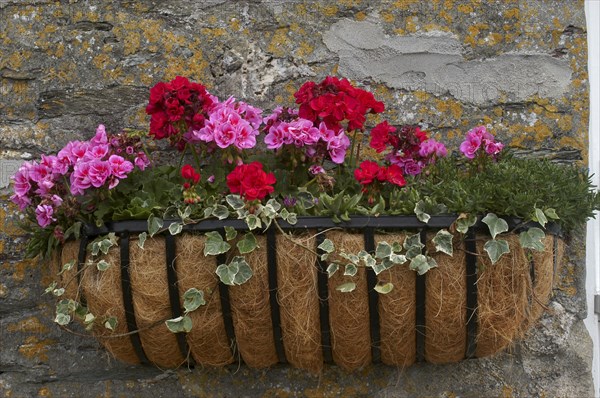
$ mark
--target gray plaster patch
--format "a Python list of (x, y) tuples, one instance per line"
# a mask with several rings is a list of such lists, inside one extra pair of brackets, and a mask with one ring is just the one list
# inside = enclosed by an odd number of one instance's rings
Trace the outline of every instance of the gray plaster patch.
[(14, 175), (17, 171), (23, 162), (22, 160), (0, 159), (0, 189), (8, 187), (10, 183), (10, 177)]
[(571, 80), (571, 70), (567, 62), (544, 54), (533, 54), (511, 53), (484, 60), (466, 60), (463, 56), (464, 50), (460, 42), (454, 37), (443, 33), (412, 36), (400, 36), (392, 37), (385, 34), (381, 26), (369, 21), (354, 21), (345, 19), (335, 23), (322, 37), (328, 49), (339, 56), (339, 73), (352, 79), (372, 79), (385, 84), (392, 88), (410, 90), (422, 90), (437, 95), (449, 94), (462, 101), (479, 105), (488, 105), (496, 103), (504, 96), (510, 102), (521, 102), (534, 95), (546, 98), (559, 98), (566, 93)]

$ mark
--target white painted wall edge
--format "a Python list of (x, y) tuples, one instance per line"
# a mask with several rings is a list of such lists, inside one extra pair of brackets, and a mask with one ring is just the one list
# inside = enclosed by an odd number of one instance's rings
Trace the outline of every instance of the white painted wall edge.
[[(588, 69), (590, 92), (589, 148), (589, 156), (588, 161), (590, 172), (594, 174), (593, 181), (595, 185), (599, 187), (600, 177), (600, 0), (585, 0), (585, 6), (588, 47)], [(598, 315), (594, 313), (594, 295), (600, 293), (600, 216), (597, 215), (598, 219), (590, 220), (587, 225), (586, 256), (586, 285), (588, 313), (584, 323), (593, 341), (593, 356), (592, 371), (595, 389), (595, 396), (600, 398), (600, 332)]]

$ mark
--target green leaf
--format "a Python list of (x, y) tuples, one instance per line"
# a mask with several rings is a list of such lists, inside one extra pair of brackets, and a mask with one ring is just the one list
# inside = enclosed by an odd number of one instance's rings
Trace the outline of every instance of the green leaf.
[(237, 232), (234, 227), (229, 226), (225, 226), (224, 228), (226, 237), (226, 240), (229, 241), (237, 237)]
[(151, 214), (148, 219), (147, 224), (148, 222), (148, 231), (150, 235), (150, 237), (152, 237), (163, 227), (164, 223), (162, 219)]
[(272, 198), (267, 201), (266, 206), (269, 206), (274, 212), (278, 212), (281, 208), (281, 204), (275, 199)]
[(143, 232), (138, 235), (138, 243), (137, 241), (138, 246), (140, 249), (144, 249), (144, 245), (148, 235), (147, 234), (146, 232)]
[(54, 281), (45, 289), (44, 294), (47, 294), (52, 292), (56, 289), (57, 283), (58, 282)]
[(330, 263), (327, 268), (328, 278), (330, 278), (337, 272), (339, 268), (339, 264), (337, 263)]
[(336, 291), (337, 290), (343, 293), (350, 292), (351, 292), (356, 289), (356, 284), (353, 282), (347, 282), (336, 287)]
[(218, 255), (227, 252), (231, 247), (231, 245), (223, 240), (221, 234), (215, 231), (211, 231), (204, 234), (207, 237), (204, 248), (204, 256), (213, 255)]
[(183, 228), (183, 224), (179, 222), (174, 222), (170, 224), (168, 229), (170, 234), (172, 235), (176, 235), (180, 233), (182, 233), (181, 232)]
[(93, 323), (96, 318), (92, 313), (87, 313), (84, 318), (84, 324), (88, 325)]
[(412, 259), (421, 254), (424, 245), (421, 241), (420, 232), (412, 235), (407, 236), (402, 246), (406, 249), (406, 258)]
[(344, 276), (354, 276), (357, 274), (358, 270), (358, 269), (355, 264), (350, 263), (345, 266)]
[(425, 208), (426, 206), (425, 201), (421, 200), (416, 203), (414, 210), (414, 212), (417, 218), (422, 222), (427, 223), (430, 219), (430, 215), (425, 212)]
[(291, 225), (295, 225), (297, 222), (297, 214), (292, 212), (290, 212), (288, 216), (284, 219)]
[(72, 236), (76, 239), (79, 239), (82, 223), (80, 222), (74, 222), (64, 233), (64, 239), (67, 239)]
[(487, 252), (492, 264), (495, 264), (500, 258), (504, 254), (510, 252), (509, 246), (507, 241), (503, 240), (497, 240), (493, 239), (486, 242), (483, 249)]
[(311, 208), (314, 207), (315, 203), (315, 199), (311, 192), (307, 191), (301, 191), (297, 193), (297, 198), (302, 207), (306, 210)]
[(113, 331), (116, 329), (118, 322), (117, 318), (115, 317), (110, 317), (105, 321), (104, 326), (105, 328), (110, 330)]
[(533, 227), (525, 231), (521, 232), (519, 236), (520, 243), (523, 248), (528, 248), (533, 249), (539, 251), (544, 251), (544, 245), (542, 240), (545, 236), (544, 231), (537, 227)]
[(245, 203), (243, 199), (238, 195), (230, 194), (231, 195), (227, 195), (225, 199), (226, 199), (227, 203), (235, 210), (237, 210), (242, 209), (245, 205)]
[(279, 213), (279, 217), (280, 217), (285, 220), (286, 220), (289, 215), (289, 211), (285, 208), (283, 208)]
[(238, 241), (236, 245), (241, 255), (242, 254), (246, 254), (251, 252), (257, 248), (258, 247), (258, 243), (255, 236), (251, 232), (247, 232), (242, 239)]
[(406, 256), (393, 253), (392, 253), (389, 258), (390, 261), (395, 264), (404, 264), (407, 260)]
[(261, 220), (257, 216), (253, 214), (250, 214), (246, 216), (245, 221), (248, 226), (249, 230), (253, 230), (262, 226)]
[(54, 296), (59, 297), (63, 295), (65, 291), (65, 289), (63, 288), (57, 288), (59, 289), (54, 289), (52, 293), (53, 293)]
[(220, 220), (222, 220), (228, 218), (230, 213), (227, 207), (223, 205), (218, 204), (213, 207), (211, 215), (216, 217)]
[(110, 264), (108, 262), (104, 260), (100, 260), (96, 265), (98, 270), (101, 271), (106, 271), (110, 266)]
[(508, 225), (506, 221), (498, 217), (493, 213), (489, 213), (481, 220), (487, 224), (491, 235), (494, 240), (498, 234), (508, 231)]
[(536, 221), (544, 227), (547, 222), (548, 221), (544, 212), (540, 209), (536, 207), (534, 210), (534, 216), (532, 217), (534, 221)]
[(206, 304), (203, 291), (199, 290), (195, 288), (190, 288), (184, 293), (183, 297), (184, 301), (183, 305), (186, 312), (190, 312), (195, 310), (201, 306)]
[(453, 235), (446, 230), (440, 230), (433, 239), (433, 243), (435, 244), (436, 251), (440, 252), (440, 251), (451, 256), (453, 255)]
[[(75, 260), (71, 260), (71, 261), (63, 265), (61, 271), (57, 274), (60, 275), (66, 271), (70, 271), (75, 265)], [(54, 283), (56, 283), (55, 281)]]
[(394, 286), (392, 283), (388, 282), (389, 283), (381, 284), (377, 284), (374, 288), (375, 291), (381, 294), (387, 294), (392, 291)]
[(548, 208), (544, 210), (545, 215), (550, 219), (560, 219), (560, 218), (557, 214), (555, 209), (553, 208)]
[(176, 318), (165, 321), (166, 326), (171, 332), (175, 333), (179, 333), (183, 332), (187, 333), (191, 331), (193, 325), (191, 319), (188, 315), (184, 315)]
[(371, 267), (375, 273), (377, 275), (386, 270), (392, 268), (395, 264), (389, 259), (387, 258), (382, 261), (378, 263), (376, 263)]
[(317, 248), (327, 253), (331, 253), (335, 250), (333, 242), (329, 239), (324, 239), (324, 240)]
[(223, 283), (231, 286), (236, 285), (240, 285), (250, 279), (252, 275), (252, 270), (244, 258), (240, 256), (236, 256), (230, 264), (222, 264), (218, 266), (215, 272)]
[(432, 268), (436, 267), (438, 265), (433, 258), (426, 256), (422, 254), (419, 254), (411, 260), (409, 267), (412, 270), (417, 271), (418, 275), (423, 275)]
[(463, 234), (467, 233), (469, 228), (474, 225), (477, 221), (477, 217), (475, 215), (471, 214), (465, 215), (467, 214), (461, 214), (457, 219), (455, 222), (457, 231)]
[(378, 243), (375, 252), (375, 257), (381, 259), (383, 259), (389, 257), (392, 253), (392, 246), (388, 243), (384, 241)]
[(67, 314), (59, 313), (57, 313), (54, 322), (62, 326), (69, 324), (71, 320), (71, 316)]

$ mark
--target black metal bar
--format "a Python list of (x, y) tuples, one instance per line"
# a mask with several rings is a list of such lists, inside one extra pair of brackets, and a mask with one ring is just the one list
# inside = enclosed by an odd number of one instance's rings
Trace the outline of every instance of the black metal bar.
[(77, 290), (80, 295), (79, 300), (82, 306), (86, 307), (86, 300), (82, 289), (80, 289), (81, 283), (81, 279), (83, 272), (83, 267), (86, 260), (88, 239), (87, 235), (83, 235), (79, 243), (79, 248), (77, 264)]
[(287, 361), (283, 344), (279, 304), (277, 298), (278, 283), (277, 278), (277, 247), (275, 229), (271, 228), (267, 232), (267, 256), (268, 270), (269, 292), (271, 315), (273, 334), (277, 355), (280, 363), (287, 363)]
[(477, 346), (478, 318), (477, 305), (478, 307), (477, 276), (476, 236), (474, 229), (469, 229), (465, 237), (465, 251), (466, 273), (466, 298), (467, 306), (466, 311), (467, 327), (467, 345), (465, 354), (465, 358), (474, 358)]
[[(368, 227), (387, 229), (388, 228), (419, 229), (426, 227), (430, 229), (447, 228), (456, 220), (457, 215), (438, 215), (431, 217), (427, 225), (420, 221), (414, 216), (380, 216), (376, 217), (366, 216), (353, 216), (350, 221), (337, 223), (328, 217), (298, 217), (297, 223), (292, 225), (282, 220), (278, 220), (279, 225), (285, 230), (296, 229), (323, 229), (336, 227), (361, 229)], [(147, 220), (129, 220), (109, 222), (102, 227), (98, 227), (94, 225), (86, 225), (88, 236), (96, 236), (113, 232), (118, 233), (126, 231), (131, 232), (142, 232), (147, 231)], [(194, 224), (183, 225), (183, 231), (204, 231), (219, 230), (226, 226), (230, 226), (238, 230), (249, 230), (244, 220), (235, 219), (217, 220), (210, 219)], [(524, 229), (530, 227), (542, 227), (537, 223), (523, 223), (519, 218), (505, 218), (510, 228)], [(545, 229), (547, 233), (560, 234), (560, 229), (557, 224), (547, 223)], [(487, 230), (488, 226), (479, 220), (472, 228)], [(175, 222), (180, 222), (180, 220), (164, 220), (164, 228)]]
[[(169, 299), (171, 307), (172, 318), (181, 317), (183, 313), (179, 297), (178, 280), (176, 266), (176, 246), (175, 237), (169, 233), (165, 233), (166, 264)], [(190, 351), (186, 339), (186, 335), (183, 333), (177, 333), (176, 335), (179, 347), (183, 357), (192, 362), (193, 358), (189, 355)]]
[[(222, 313), (225, 332), (231, 348), (233, 357), (236, 361), (240, 359), (238, 354), (234, 327), (231, 309), (231, 306), (228, 286), (219, 281), (218, 285), (221, 309)], [(227, 262), (227, 258), (225, 254), (221, 254), (216, 257), (216, 265), (224, 264)], [(220, 232), (224, 235), (224, 229)]]
[(130, 260), (129, 255), (129, 232), (123, 231), (120, 235), (120, 244), (119, 242), (120, 252), (121, 281), (124, 309), (128, 332), (130, 332), (130, 339), (135, 352), (141, 363), (148, 363), (149, 361), (143, 349), (138, 331), (133, 303), (130, 277), (129, 270), (129, 264)]
[[(380, 340), (379, 313), (378, 309), (379, 295), (375, 289), (377, 282), (377, 277), (373, 269), (368, 267), (367, 272), (368, 298), (369, 308), (369, 316), (371, 340), (371, 345), (372, 363), (378, 363), (381, 361)], [(374, 253), (375, 249), (374, 230), (371, 226), (364, 229), (364, 250), (370, 253)]]
[[(425, 360), (426, 318), (425, 310), (426, 300), (426, 274), (421, 275), (417, 274), (416, 279), (416, 317), (415, 321), (416, 323), (416, 349), (417, 361), (422, 362)], [(422, 229), (420, 233), (420, 239), (422, 244), (426, 245), (426, 230)], [(426, 251), (426, 247), (423, 247), (423, 254)]]
[(321, 346), (322, 344), (324, 363), (333, 363), (331, 339), (331, 333), (329, 317), (328, 294), (328, 279), (327, 266), (326, 262), (321, 260), (320, 255), (326, 252), (317, 248), (325, 239), (324, 232), (320, 231), (316, 236), (315, 243), (316, 250), (318, 254), (317, 258), (318, 280), (318, 291), (320, 307)]

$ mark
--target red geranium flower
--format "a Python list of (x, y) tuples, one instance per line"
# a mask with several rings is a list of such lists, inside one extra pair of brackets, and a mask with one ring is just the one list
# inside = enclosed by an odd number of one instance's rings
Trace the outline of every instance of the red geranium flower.
[(193, 166), (187, 164), (182, 167), (181, 172), (182, 177), (187, 180), (191, 180), (194, 184), (198, 183), (201, 177), (200, 173), (199, 173), (195, 170)]
[(401, 187), (407, 184), (403, 175), (402, 169), (399, 165), (392, 164), (386, 168), (384, 173), (385, 175), (385, 180), (390, 183)]
[(370, 146), (374, 149), (379, 153), (383, 152), (387, 147), (390, 140), (390, 135), (396, 131), (396, 127), (389, 125), (387, 121), (383, 121), (375, 126), (371, 131)]
[(382, 182), (385, 178), (384, 172), (382, 174), (382, 169), (377, 162), (365, 160), (360, 164), (358, 169), (355, 169), (354, 174), (356, 180), (362, 185), (368, 185), (378, 180)]
[(261, 163), (255, 161), (249, 164), (243, 164), (239, 165), (227, 176), (226, 181), (231, 193), (238, 194), (246, 200), (250, 201), (257, 200), (261, 200), (266, 196), (274, 191), (273, 185), (276, 181), (274, 174), (265, 172)]

